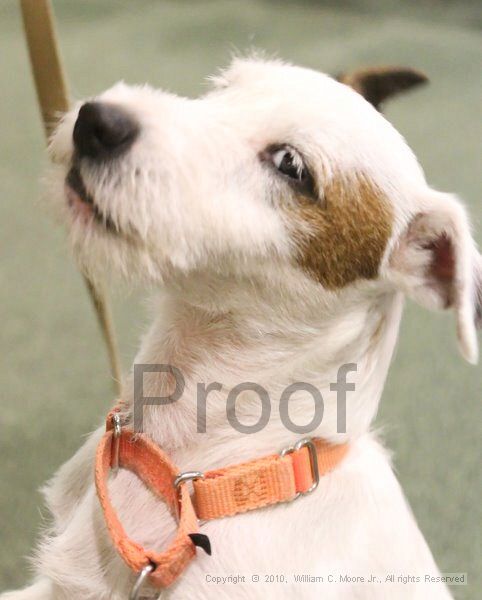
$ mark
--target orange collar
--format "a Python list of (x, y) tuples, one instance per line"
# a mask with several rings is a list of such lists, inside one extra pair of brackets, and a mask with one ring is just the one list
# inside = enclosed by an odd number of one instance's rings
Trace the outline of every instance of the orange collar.
[[(95, 479), (97, 491), (111, 539), (118, 552), (130, 568), (140, 574), (130, 598), (135, 599), (143, 581), (148, 577), (151, 584), (157, 588), (169, 586), (178, 578), (196, 554), (196, 546), (201, 546), (210, 554), (209, 538), (199, 533), (199, 520), (208, 520), (230, 516), (269, 505), (290, 501), (315, 490), (321, 477), (336, 467), (348, 452), (348, 444), (332, 445), (321, 439), (307, 438), (277, 454), (203, 473), (194, 471), (181, 473), (164, 452), (147, 436), (122, 427), (118, 407), (108, 415), (106, 432), (100, 441), (96, 452)], [(145, 549), (128, 537), (110, 500), (107, 484), (110, 471), (119, 467), (126, 468), (137, 474), (144, 484), (165, 502), (178, 521), (177, 533), (167, 550), (159, 553)], [(191, 497), (186, 482), (193, 481), (194, 496)]]

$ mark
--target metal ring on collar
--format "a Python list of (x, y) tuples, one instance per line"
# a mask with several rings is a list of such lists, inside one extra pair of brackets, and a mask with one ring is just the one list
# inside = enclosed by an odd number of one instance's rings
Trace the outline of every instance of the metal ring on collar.
[(113, 445), (112, 459), (111, 464), (114, 474), (117, 474), (119, 467), (119, 453), (120, 437), (122, 432), (122, 428), (121, 417), (117, 411), (112, 417), (113, 431), (112, 445)]
[[(179, 494), (179, 489), (182, 484), (190, 481), (194, 481), (198, 479), (204, 479), (204, 473), (199, 471), (187, 471), (179, 474), (174, 480), (173, 484)], [(176, 519), (179, 523), (180, 513), (180, 505), (178, 504), (176, 505), (175, 514)]]
[(197, 479), (204, 479), (204, 473), (199, 471), (187, 471), (179, 474), (175, 479), (173, 484), (176, 489), (183, 483), (189, 481), (193, 481)]
[[(139, 594), (143, 585), (148, 577), (155, 569), (155, 565), (151, 563), (143, 568), (140, 572), (132, 589), (129, 596), (129, 600), (140, 600)], [(161, 598), (162, 591), (157, 598), (157, 600)]]

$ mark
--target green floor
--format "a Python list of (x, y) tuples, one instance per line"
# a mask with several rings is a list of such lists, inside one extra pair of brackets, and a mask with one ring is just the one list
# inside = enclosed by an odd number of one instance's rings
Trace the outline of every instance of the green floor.
[[(424, 165), (429, 181), (439, 188), (458, 192), (471, 207), (479, 242), (482, 238), (480, 182), (481, 72), (480, 2), (359, 2), (181, 1), (59, 0), (55, 3), (59, 21), (61, 44), (75, 96), (81, 97), (100, 90), (122, 78), (130, 82), (150, 82), (187, 95), (204, 90), (203, 77), (227, 62), (231, 51), (257, 46), (294, 61), (334, 73), (360, 64), (397, 63), (420, 67), (431, 76), (433, 85), (390, 106), (387, 114), (407, 138)], [(38, 182), (44, 162), (42, 133), (34, 97), (16, 0), (2, 0), (0, 7), (0, 219), (1, 239), (0, 290), (3, 313), (1, 332), (0, 491), (0, 589), (25, 583), (29, 570), (24, 558), (30, 551), (43, 517), (38, 487), (82, 442), (83, 436), (95, 426), (112, 399), (104, 351), (81, 280), (68, 255), (63, 236), (37, 204)], [(452, 320), (409, 306), (378, 422), (395, 454), (395, 466), (420, 524), (443, 572), (468, 572), (469, 587), (454, 588), (457, 598), (471, 600), (482, 596), (481, 552), (482, 492), (480, 465), (482, 424), (481, 369), (465, 365), (456, 353)], [(128, 366), (146, 321), (141, 293), (126, 298), (122, 291), (116, 291), (115, 308), (124, 364)]]

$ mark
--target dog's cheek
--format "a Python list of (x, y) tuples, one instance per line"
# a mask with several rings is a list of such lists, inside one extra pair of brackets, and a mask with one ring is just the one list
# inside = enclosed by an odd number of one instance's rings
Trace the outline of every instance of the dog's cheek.
[(333, 177), (324, 190), (324, 202), (318, 205), (301, 198), (296, 206), (288, 208), (290, 222), (293, 228), (293, 237), (298, 250), (297, 261), (303, 270), (322, 284), (325, 288), (333, 290), (341, 288), (359, 279), (374, 279), (378, 276), (379, 268), (392, 232), (393, 210), (388, 200), (368, 177), (359, 176), (349, 179)]

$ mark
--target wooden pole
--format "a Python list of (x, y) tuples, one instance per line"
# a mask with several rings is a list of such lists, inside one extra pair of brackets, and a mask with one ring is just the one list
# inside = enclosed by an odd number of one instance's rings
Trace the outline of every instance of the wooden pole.
[[(23, 22), (36, 89), (46, 134), (48, 140), (55, 127), (59, 117), (68, 110), (70, 104), (66, 81), (57, 42), (52, 5), (50, 0), (20, 0)], [(106, 297), (105, 291), (98, 288), (84, 275), (85, 283), (94, 307), (107, 349), (112, 377), (114, 381), (116, 392), (120, 394), (121, 377), (120, 364), (111, 313)]]

